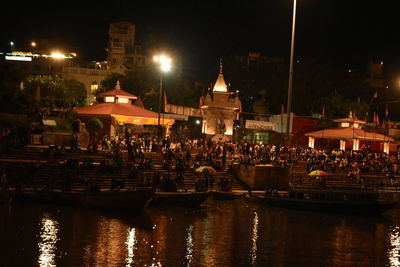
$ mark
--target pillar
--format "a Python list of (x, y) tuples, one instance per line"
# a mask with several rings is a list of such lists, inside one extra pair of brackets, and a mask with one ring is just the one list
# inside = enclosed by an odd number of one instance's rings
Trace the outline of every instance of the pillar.
[(310, 148), (314, 148), (315, 140), (315, 138), (310, 136), (308, 138), (308, 145)]
[(389, 144), (391, 143), (387, 142), (384, 142), (383, 145), (383, 152), (387, 154), (389, 154)]
[(344, 151), (346, 147), (346, 141), (344, 140), (340, 140), (340, 150)]
[(353, 139), (353, 150), (359, 150), (359, 139)]

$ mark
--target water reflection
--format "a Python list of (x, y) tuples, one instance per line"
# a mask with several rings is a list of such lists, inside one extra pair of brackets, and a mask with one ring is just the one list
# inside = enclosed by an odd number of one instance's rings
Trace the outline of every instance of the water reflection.
[(190, 266), (193, 258), (193, 236), (192, 238), (193, 225), (190, 225), (187, 229), (186, 246), (186, 257), (185, 255), (187, 262), (187, 266)]
[(132, 228), (128, 231), (128, 235), (127, 240), (125, 243), (127, 246), (128, 251), (126, 259), (127, 264), (125, 265), (128, 266), (132, 266), (133, 262), (134, 262), (133, 257), (134, 259), (134, 250), (136, 242), (137, 242), (135, 238), (135, 230), (136, 229)]
[(399, 267), (400, 265), (400, 227), (395, 227), (393, 228), (392, 228), (389, 234), (390, 247), (389, 250), (388, 254), (390, 265), (390, 266)]
[(39, 251), (40, 255), (38, 260), (39, 266), (44, 267), (51, 266), (55, 266), (55, 257), (56, 243), (58, 240), (57, 233), (58, 235), (59, 229), (58, 222), (50, 218), (49, 214), (45, 213), (41, 222), (40, 239), (42, 240), (38, 244)]
[(258, 213), (256, 212), (254, 212), (253, 224), (252, 233), (251, 240), (252, 238), (252, 244), (250, 252), (252, 263), (253, 266), (256, 265), (257, 255), (257, 248), (258, 230), (258, 223), (259, 225)]
[(196, 210), (177, 208), (149, 209), (149, 218), (140, 216), (116, 216), (89, 210), (64, 207), (43, 207), (30, 205), (13, 207), (12, 212), (0, 208), (0, 241), (0, 254), (8, 256), (0, 258), (0, 266), (181, 266), (349, 266), (400, 266), (400, 209), (379, 218), (305, 212), (271, 208), (235, 200), (213, 203), (216, 209)]

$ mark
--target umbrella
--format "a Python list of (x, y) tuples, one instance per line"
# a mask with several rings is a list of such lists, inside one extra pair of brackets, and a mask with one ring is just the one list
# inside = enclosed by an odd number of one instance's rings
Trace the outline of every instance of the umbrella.
[(307, 175), (312, 176), (325, 176), (329, 175), (325, 172), (321, 170), (315, 170), (311, 172)]
[(213, 167), (209, 166), (202, 166), (195, 169), (195, 172), (203, 174), (214, 175), (217, 173), (215, 169)]

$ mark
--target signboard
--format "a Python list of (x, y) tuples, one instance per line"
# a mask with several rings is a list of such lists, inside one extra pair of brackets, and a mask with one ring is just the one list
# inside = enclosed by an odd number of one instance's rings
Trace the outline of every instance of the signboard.
[(261, 131), (268, 131), (275, 130), (275, 124), (271, 122), (267, 121), (266, 121), (247, 120), (246, 120), (245, 124), (245, 128), (248, 129), (256, 130)]

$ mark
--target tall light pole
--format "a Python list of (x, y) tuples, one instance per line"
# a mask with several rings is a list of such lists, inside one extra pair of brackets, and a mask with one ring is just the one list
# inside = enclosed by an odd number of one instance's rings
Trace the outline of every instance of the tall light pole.
[(290, 116), (291, 112), (292, 96), (293, 73), (293, 67), (294, 47), (295, 28), (296, 14), (296, 0), (294, 0), (293, 11), (292, 27), (291, 44), (290, 62), (289, 77), (288, 87), (287, 108), (287, 112), (286, 127), (285, 140), (285, 144), (287, 145), (291, 143), (290, 128)]
[(172, 60), (168, 56), (162, 55), (158, 55), (160, 56), (154, 56), (153, 59), (159, 66), (160, 68), (160, 81), (159, 96), (158, 115), (158, 139), (160, 142), (161, 132), (161, 125), (160, 127), (161, 114), (163, 86), (163, 79), (162, 81), (163, 76), (163, 72), (168, 72), (171, 68), (171, 64)]

